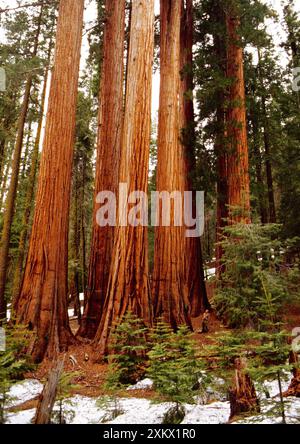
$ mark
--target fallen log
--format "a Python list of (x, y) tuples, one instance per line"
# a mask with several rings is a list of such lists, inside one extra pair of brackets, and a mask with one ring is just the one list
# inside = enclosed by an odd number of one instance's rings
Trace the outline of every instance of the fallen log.
[(51, 370), (49, 372), (47, 380), (45, 384), (42, 392), (39, 398), (36, 414), (34, 420), (34, 424), (50, 424), (51, 416), (55, 402), (59, 381), (64, 367), (64, 363), (65, 357), (55, 363)]

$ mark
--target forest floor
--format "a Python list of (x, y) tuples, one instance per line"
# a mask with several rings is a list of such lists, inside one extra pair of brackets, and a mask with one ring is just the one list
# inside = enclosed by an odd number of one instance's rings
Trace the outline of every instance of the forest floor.
[[(95, 350), (90, 343), (80, 342), (78, 344), (70, 346), (66, 355), (64, 371), (69, 372), (75, 372), (79, 374), (74, 380), (77, 387), (73, 390), (73, 394), (77, 394), (90, 397), (98, 397), (106, 394), (103, 388), (107, 373), (108, 363), (103, 363), (95, 362), (94, 357)], [(225, 326), (217, 319), (216, 315), (212, 312), (210, 318), (208, 333), (194, 333), (193, 337), (196, 343), (201, 347), (215, 343), (214, 336), (221, 333), (230, 332), (231, 330)], [(293, 329), (300, 326), (300, 303), (299, 306), (291, 305), (286, 306), (284, 312), (284, 328), (291, 333)], [(27, 373), (25, 377), (29, 379), (34, 379), (43, 382), (52, 366), (52, 361), (46, 361), (34, 371)], [(152, 400), (155, 394), (152, 390), (133, 390), (129, 391), (120, 392), (120, 396), (133, 397), (139, 397)], [(198, 318), (193, 319), (193, 323), (194, 331), (197, 332), (201, 329), (202, 315)], [(78, 328), (78, 323), (76, 318), (70, 318), (71, 331), (75, 334)], [(213, 287), (210, 283), (207, 289), (210, 300), (213, 295)], [(28, 407), (25, 403), (24, 408)]]
[[(106, 378), (108, 365), (105, 363), (99, 363), (94, 361), (94, 351), (93, 347), (90, 343), (80, 342), (76, 345), (71, 346), (66, 354), (65, 365), (64, 371), (77, 373), (74, 379), (75, 388), (71, 391), (70, 395), (75, 399), (79, 398), (81, 403), (90, 398), (90, 402), (95, 402), (100, 397), (107, 395), (103, 387)], [(157, 395), (151, 387), (143, 387), (143, 383), (141, 388), (119, 391), (118, 396), (126, 403), (150, 402), (155, 399), (157, 402)], [(198, 333), (194, 333), (194, 339), (200, 347), (214, 343), (214, 335), (231, 331), (229, 330), (216, 317), (212, 312), (209, 325), (209, 333), (204, 334)], [(47, 376), (49, 370), (52, 366), (52, 362), (46, 361), (35, 370), (25, 375), (25, 383), (42, 386)], [(286, 306), (284, 313), (285, 330), (291, 331), (296, 327), (300, 327), (300, 306)], [(37, 405), (40, 390), (35, 395), (21, 402), (16, 405), (12, 405), (9, 410), (12, 415), (18, 415), (35, 409)], [(213, 408), (216, 404), (216, 419), (218, 421), (219, 407), (223, 415), (227, 415), (228, 405), (223, 402), (220, 403), (218, 397), (212, 399), (208, 404)], [(202, 316), (193, 320), (194, 331), (197, 332), (201, 327)], [(71, 318), (70, 323), (73, 331), (75, 334), (78, 327), (77, 319)], [(212, 298), (213, 290), (211, 284), (208, 288), (208, 295)], [(33, 395), (36, 393), (33, 388)]]

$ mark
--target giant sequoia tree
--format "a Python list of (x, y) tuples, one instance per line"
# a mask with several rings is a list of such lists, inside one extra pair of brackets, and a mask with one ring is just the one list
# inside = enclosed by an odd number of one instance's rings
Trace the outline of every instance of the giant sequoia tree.
[[(104, 36), (104, 49), (101, 82), (99, 120), (95, 191), (95, 200), (98, 193), (107, 190), (117, 194), (118, 188), (118, 177), (123, 118), (123, 81), (124, 71), (123, 67), (124, 53), (125, 7), (125, 0), (106, 0), (106, 18)], [(87, 304), (79, 333), (82, 336), (93, 338), (97, 330), (99, 323), (107, 289), (114, 238), (114, 227), (109, 226), (101, 227), (97, 224), (96, 217), (100, 204), (95, 202), (92, 239), (87, 287)]]
[(248, 145), (246, 114), (245, 91), (243, 55), (243, 49), (241, 44), (239, 32), (240, 26), (239, 8), (235, 1), (229, 0), (226, 11), (227, 45), (227, 77), (231, 82), (228, 93), (227, 99), (228, 103), (226, 113), (227, 162), (228, 198), (228, 203), (230, 211), (230, 217), (231, 221), (250, 223), (250, 191), (249, 168)]
[[(161, 35), (160, 54), (161, 74), (158, 146), (157, 188), (158, 192), (166, 191), (170, 193), (178, 191), (183, 193), (186, 185), (185, 172), (185, 158), (184, 149), (180, 141), (180, 104), (178, 99), (180, 94), (180, 33), (182, 0), (161, 0)], [(189, 307), (190, 303), (187, 282), (187, 260), (185, 252), (185, 226), (175, 226), (175, 204), (170, 218), (171, 226), (163, 226), (161, 213), (155, 236), (155, 254), (153, 280), (153, 290), (154, 310), (156, 318), (162, 318), (175, 329), (182, 324), (191, 325)], [(161, 201), (158, 208), (160, 214), (162, 207)]]
[[(6, 204), (3, 228), (1, 239), (0, 258), (0, 319), (6, 318), (6, 307), (5, 292), (9, 255), (9, 249), (11, 233), (11, 228), (13, 220), (19, 177), (19, 173), (25, 125), (29, 107), (31, 90), (33, 81), (33, 73), (30, 71), (26, 82), (24, 94), (21, 111), (18, 122), (17, 133), (12, 163), (12, 172)], [(44, 1), (42, 1), (38, 18), (37, 27), (35, 34), (32, 53), (32, 58), (36, 57), (38, 52), (39, 40), (41, 29), (44, 10)]]
[[(128, 185), (128, 193), (135, 191), (148, 192), (148, 171), (151, 129), (151, 92), (154, 37), (154, 0), (132, 0), (132, 7), (130, 41), (128, 64), (126, 98), (123, 129), (119, 181)], [(117, 224), (107, 293), (103, 309), (103, 313), (95, 339), (100, 356), (105, 353), (111, 327), (121, 321), (127, 312), (131, 312), (143, 320), (145, 324), (150, 325), (152, 320), (148, 271), (147, 229), (141, 211), (134, 217), (138, 226), (129, 226), (125, 227)], [(126, 210), (119, 208), (118, 214), (127, 217)], [(140, 201), (141, 209), (145, 203), (140, 195)]]
[[(185, 6), (183, 3), (181, 14), (181, 89), (181, 106), (180, 110), (181, 126), (181, 137), (184, 150), (186, 190), (195, 192), (193, 181), (196, 167), (195, 150), (196, 139), (193, 94), (194, 87), (193, 70), (194, 17), (193, 0), (187, 0)], [(199, 316), (209, 305), (207, 298), (204, 276), (200, 237), (186, 237), (186, 244), (187, 266), (187, 276), (190, 302), (191, 306), (191, 315), (195, 317)], [(195, 193), (193, 199), (193, 210), (195, 215)]]
[(71, 338), (71, 334), (68, 323), (67, 306), (67, 296), (68, 222), (75, 121), (82, 29), (84, 4), (84, 0), (61, 0), (60, 4), (57, 30), (54, 69), (52, 75), (43, 149), (40, 170), (34, 219), (24, 277), (19, 298), (16, 305), (17, 309), (17, 321), (27, 326), (34, 331), (34, 340), (30, 351), (35, 361), (41, 361), (46, 355), (51, 357), (62, 348), (66, 348)]

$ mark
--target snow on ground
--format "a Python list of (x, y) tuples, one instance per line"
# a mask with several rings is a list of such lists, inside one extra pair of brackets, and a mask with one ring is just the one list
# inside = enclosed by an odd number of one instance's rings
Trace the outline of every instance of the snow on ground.
[(182, 423), (183, 424), (224, 424), (228, 421), (230, 414), (230, 406), (229, 402), (216, 402), (206, 405), (185, 405), (186, 415)]
[[(64, 409), (67, 418), (67, 423), (74, 424), (99, 424), (105, 422), (111, 424), (161, 424), (164, 416), (172, 405), (168, 403), (156, 404), (147, 399), (129, 398), (118, 399), (118, 408), (121, 412), (115, 419), (111, 420), (111, 412), (112, 406), (104, 403), (97, 399), (77, 395), (64, 402)], [(230, 414), (230, 407), (229, 402), (219, 401), (204, 405), (198, 403), (194, 405), (184, 405), (186, 413), (183, 424), (227, 424)], [(261, 391), (260, 395), (262, 402), (262, 413), (254, 417), (250, 417), (236, 423), (249, 423), (274, 424), (281, 423), (279, 397), (267, 400), (265, 392)], [(42, 391), (42, 384), (35, 380), (26, 380), (13, 386), (10, 391), (9, 396), (14, 398), (8, 406), (17, 406), (24, 402), (36, 397)], [(300, 399), (290, 398), (285, 401), (287, 422), (291, 423), (296, 422), (300, 423)], [(7, 424), (29, 424), (34, 417), (35, 409), (8, 413)], [(152, 382), (149, 378), (131, 387), (131, 390), (144, 390), (151, 387)], [(271, 396), (276, 396), (278, 392), (278, 385), (276, 380), (265, 383)], [(288, 382), (283, 382), (283, 390), (287, 388)], [(270, 413), (276, 406), (276, 412)], [(54, 410), (58, 411), (57, 403)]]
[[(262, 403), (261, 407), (262, 413), (256, 416), (250, 417), (243, 420), (235, 422), (237, 424), (278, 424), (282, 423), (282, 416), (280, 416), (280, 406), (278, 401), (268, 400)], [(289, 398), (284, 401), (285, 408), (286, 422), (289, 424), (300, 423), (300, 398)]]
[(124, 413), (108, 423), (113, 424), (161, 424), (164, 416), (167, 412), (171, 406), (171, 404), (165, 403), (155, 404), (148, 400), (144, 399), (130, 398), (132, 399), (124, 399), (120, 400), (120, 405)]
[(43, 386), (40, 382), (36, 380), (31, 380), (30, 379), (14, 384), (11, 388), (8, 394), (9, 402), (8, 407), (17, 406), (35, 398), (37, 396), (42, 392)]
[(9, 413), (7, 416), (6, 424), (8, 424), (15, 425), (13, 424), (22, 425), (31, 424), (32, 419), (33, 420), (35, 413), (35, 409), (30, 409), (32, 410), (27, 410), (13, 413)]
[(131, 386), (127, 388), (127, 391), (136, 390), (151, 390), (153, 387), (153, 382), (150, 378), (146, 378)]
[[(277, 379), (273, 380), (265, 381), (264, 382), (263, 384), (255, 384), (256, 386), (256, 390), (260, 398), (261, 399), (265, 399), (267, 394), (271, 398), (275, 397), (279, 395), (279, 387)], [(287, 371), (286, 371), (281, 378), (282, 389), (283, 393), (287, 391), (289, 387), (291, 379), (291, 374)]]

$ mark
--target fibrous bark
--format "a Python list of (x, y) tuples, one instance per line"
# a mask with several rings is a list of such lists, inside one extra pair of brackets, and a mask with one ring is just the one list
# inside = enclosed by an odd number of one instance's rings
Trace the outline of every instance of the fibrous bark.
[[(124, 42), (125, 26), (125, 0), (106, 0), (106, 20), (104, 38), (104, 50), (100, 98), (99, 123), (95, 189), (95, 200), (98, 193), (107, 190), (117, 195), (118, 189), (118, 178), (123, 117)], [(107, 288), (114, 241), (114, 226), (99, 227), (96, 221), (96, 214), (101, 204), (94, 203), (94, 217), (90, 259), (86, 294), (87, 304), (78, 335), (93, 339), (99, 325)]]
[[(148, 171), (151, 129), (151, 94), (154, 36), (154, 0), (132, 0), (132, 9), (130, 47), (129, 51), (127, 83), (127, 93), (125, 107), (119, 181), (128, 185), (128, 192), (139, 191), (147, 194), (148, 186)], [(102, 356), (107, 350), (108, 339), (111, 327), (121, 322), (125, 314), (129, 312), (138, 317), (147, 325), (151, 325), (152, 318), (148, 272), (147, 228), (142, 222), (136, 226), (129, 225), (125, 227), (120, 224), (116, 227), (115, 239), (107, 293), (103, 309), (103, 313), (95, 339), (98, 354)], [(119, 215), (124, 215), (124, 207), (118, 210)]]
[(72, 337), (68, 322), (67, 303), (68, 281), (67, 277), (68, 267), (68, 232), (72, 166), (79, 68), (84, 4), (84, 0), (61, 0), (60, 4), (56, 40), (54, 67), (52, 75), (42, 156), (39, 177), (35, 211), (25, 271), (16, 313), (17, 321), (27, 326), (35, 332), (30, 351), (35, 361), (40, 361), (47, 355), (52, 357), (60, 350), (66, 349)]
[[(193, 183), (193, 177), (195, 173), (196, 162), (195, 155), (195, 145), (196, 139), (193, 94), (194, 89), (193, 68), (194, 17), (193, 0), (187, 0), (185, 5), (182, 1), (181, 22), (181, 89), (180, 93), (181, 97), (181, 107), (180, 111), (182, 136), (181, 138), (184, 150), (186, 191), (193, 191), (193, 212), (195, 215), (195, 189)], [(206, 310), (209, 306), (204, 278), (201, 242), (200, 237), (186, 237), (186, 244), (187, 266), (187, 281), (192, 317), (197, 317)]]
[(245, 90), (243, 58), (243, 51), (239, 35), (240, 22), (239, 13), (236, 6), (236, 2), (230, 1), (226, 13), (227, 41), (227, 78), (231, 80), (227, 98), (228, 104), (226, 115), (227, 148), (228, 152), (228, 201), (231, 221), (235, 222), (250, 223), (250, 190), (249, 167), (248, 142), (247, 133)]
[[(182, 0), (161, 0), (161, 44), (160, 52), (161, 74), (158, 143), (157, 192), (165, 191), (171, 193), (180, 191), (182, 196), (186, 186), (185, 173), (185, 155), (183, 147), (180, 141), (180, 104), (178, 98), (180, 94), (180, 32)], [(187, 281), (188, 270), (185, 246), (186, 246), (185, 226), (175, 226), (175, 210), (173, 204), (171, 214), (171, 226), (163, 226), (161, 213), (155, 235), (155, 255), (153, 279), (153, 297), (155, 318), (161, 318), (175, 330), (181, 325), (187, 325), (191, 327), (189, 291)], [(162, 208), (161, 201), (158, 206), (159, 214)]]
[[(16, 197), (19, 178), (20, 163), (23, 143), (24, 130), (30, 101), (30, 95), (33, 79), (32, 73), (30, 73), (26, 82), (25, 89), (20, 116), (18, 121), (17, 136), (13, 155), (12, 166), (12, 171), (6, 203), (1, 241), (0, 256), (0, 320), (6, 318), (6, 308), (5, 291), (9, 257), (9, 249), (12, 223), (14, 214)], [(38, 49), (44, 6), (44, 2), (42, 2), (33, 46), (32, 56), (36, 57)]]
[(18, 250), (18, 255), (15, 267), (15, 271), (13, 283), (12, 296), (12, 303), (14, 311), (15, 311), (20, 291), (24, 261), (26, 250), (26, 245), (28, 236), (30, 219), (32, 212), (32, 203), (34, 199), (36, 180), (39, 158), (39, 151), (42, 129), (44, 118), (44, 112), (46, 97), (48, 80), (49, 68), (52, 46), (52, 41), (51, 39), (48, 52), (48, 63), (45, 72), (43, 88), (41, 98), (40, 112), (37, 131), (33, 151), (31, 157), (31, 162), (28, 183), (28, 187), (26, 191), (24, 212), (22, 220), (22, 230), (20, 236)]

